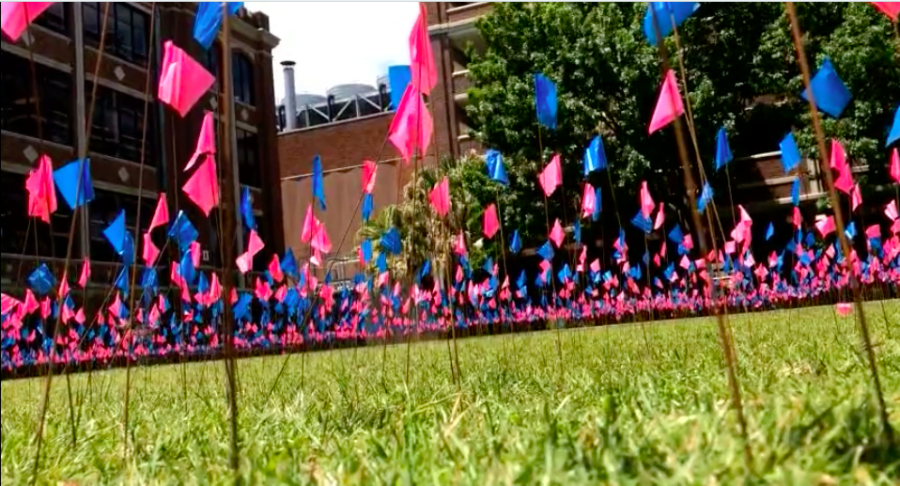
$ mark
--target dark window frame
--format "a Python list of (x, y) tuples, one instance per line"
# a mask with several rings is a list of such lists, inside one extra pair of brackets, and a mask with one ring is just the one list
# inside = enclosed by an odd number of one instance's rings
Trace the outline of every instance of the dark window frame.
[[(153, 151), (156, 132), (155, 115), (151, 105), (147, 107), (147, 118), (144, 120), (144, 107), (145, 101), (114, 89), (98, 85), (88, 149), (91, 152), (137, 163), (140, 162), (142, 138), (146, 136), (144, 147), (144, 165), (153, 167), (157, 166)], [(86, 82), (86, 92), (91, 93), (93, 89), (92, 82)], [(144, 124), (149, 124), (145, 133)]]
[(68, 21), (70, 13), (68, 4), (56, 2), (49, 7), (35, 19), (33, 19), (33, 23), (54, 32), (67, 36), (69, 35), (69, 25)]
[(252, 59), (244, 53), (237, 51), (232, 51), (232, 77), (235, 100), (251, 106), (255, 106), (255, 94), (254, 65)]
[[(105, 44), (105, 54), (109, 54), (129, 62), (142, 66), (146, 66), (148, 59), (148, 51), (150, 22), (148, 14), (127, 3), (112, 3), (110, 7)], [(99, 46), (105, 7), (101, 7), (100, 2), (84, 2), (82, 6), (82, 15), (84, 22), (84, 39), (86, 44), (96, 48)]]
[(240, 184), (255, 188), (262, 188), (262, 184), (259, 143), (259, 138), (258, 134), (237, 128), (235, 133), (237, 149), (238, 173)]
[[(4, 51), (0, 55), (0, 65), (4, 66), (0, 72), (0, 129), (39, 139), (37, 113), (34, 101), (34, 90), (31, 80), (31, 68), (29, 60)], [(40, 104), (41, 129), (44, 140), (68, 146), (74, 146), (73, 113), (73, 81), (72, 74), (35, 62), (36, 85)]]

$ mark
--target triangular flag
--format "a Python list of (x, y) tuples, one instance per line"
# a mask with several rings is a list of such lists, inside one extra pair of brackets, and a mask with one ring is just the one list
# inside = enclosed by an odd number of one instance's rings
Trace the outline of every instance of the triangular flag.
[(10, 38), (13, 42), (17, 42), (23, 31), (48, 8), (56, 2), (3, 2), (0, 5), (0, 30)]
[(164, 55), (158, 85), (158, 96), (159, 100), (171, 106), (181, 117), (185, 116), (196, 103), (215, 83), (215, 78), (199, 63), (183, 50), (175, 45), (172, 41), (168, 39), (164, 44)]
[(502, 155), (499, 151), (492, 149), (488, 149), (485, 153), (485, 163), (488, 177), (492, 180), (508, 187), (509, 183), (508, 176), (504, 165)]
[(733, 156), (728, 141), (725, 127), (721, 127), (717, 133), (716, 144), (716, 156), (715, 160), (716, 164), (716, 170), (719, 170), (733, 160)]
[(896, 22), (898, 21), (898, 16), (900, 16), (900, 2), (871, 2), (876, 8), (886, 15), (892, 20)]
[(796, 168), (799, 164), (801, 160), (801, 156), (792, 133), (788, 133), (780, 143), (781, 158), (784, 172), (785, 174)]
[(155, 263), (160, 251), (153, 242), (149, 232), (143, 234), (142, 257), (147, 267), (152, 267)]
[(659, 206), (653, 228), (655, 231), (663, 227), (665, 223), (665, 208), (663, 203), (659, 203)]
[(409, 163), (417, 149), (419, 154), (426, 154), (433, 130), (433, 119), (424, 102), (421, 94), (411, 83), (406, 89), (390, 125), (388, 138), (400, 153), (404, 161)]
[(307, 209), (301, 232), (301, 242), (307, 243), (311, 241), (317, 231), (319, 224), (320, 224), (314, 215), (314, 210), (312, 205), (309, 205)]
[(837, 139), (832, 139), (830, 151), (830, 168), (837, 170), (840, 175), (833, 181), (836, 188), (849, 195), (853, 185), (852, 172), (846, 158), (846, 153), (841, 143)]
[(326, 205), (324, 189), (324, 181), (323, 170), (320, 156), (317, 154), (314, 158), (312, 163), (313, 171), (311, 182), (312, 182), (312, 195), (318, 200), (321, 210), (326, 210)]
[(562, 181), (562, 173), (559, 153), (554, 155), (549, 163), (538, 176), (539, 183), (543, 190), (546, 197), (550, 197), (555, 191), (557, 187), (561, 185)]
[(419, 3), (420, 11), (411, 31), (409, 37), (410, 67), (411, 83), (418, 92), (428, 95), (436, 85), (438, 76), (434, 61), (430, 36), (428, 32), (428, 25), (426, 7), (424, 3)]
[(42, 155), (39, 160), (38, 167), (29, 172), (25, 184), (26, 189), (28, 193), (28, 215), (34, 217), (38, 217), (46, 223), (50, 223), (50, 215), (57, 210), (56, 190), (53, 178), (52, 164), (48, 156)]
[(166, 196), (165, 192), (161, 192), (158, 197), (157, 204), (148, 230), (152, 230), (157, 227), (165, 225), (169, 222), (169, 215)]
[[(835, 118), (839, 118), (844, 109), (847, 105), (852, 97), (846, 86), (840, 78), (837, 73), (829, 58), (825, 57), (822, 66), (810, 82), (810, 87), (814, 96), (816, 105), (819, 110)], [(804, 89), (800, 95), (802, 99), (807, 100), (807, 90)]]
[(589, 183), (585, 183), (583, 191), (582, 202), (582, 218), (588, 218), (593, 215), (596, 205), (596, 191)]
[(216, 164), (212, 157), (207, 156), (206, 159), (183, 186), (183, 190), (187, 195), (191, 201), (195, 203), (204, 213), (208, 217), (211, 211), (219, 202), (219, 193)]
[(890, 166), (889, 171), (890, 176), (900, 185), (900, 154), (898, 154), (898, 148), (894, 148), (891, 158), (891, 162)]
[[(209, 50), (219, 31), (223, 17), (223, 9), (220, 2), (198, 2), (193, 29), (193, 38), (205, 49)], [(235, 15), (244, 2), (228, 2), (228, 11), (229, 15)]]
[(442, 180), (435, 184), (429, 195), (430, 202), (436, 214), (440, 217), (445, 217), (451, 208), (449, 189), (449, 177), (445, 176)]
[(249, 186), (243, 186), (241, 191), (240, 208), (241, 219), (243, 226), (249, 230), (252, 229), (257, 230), (258, 226), (256, 222), (252, 207), (252, 198)]
[(684, 106), (679, 92), (677, 83), (674, 72), (670, 69), (665, 74), (663, 83), (649, 127), (649, 135), (669, 124), (684, 113)]
[(509, 247), (510, 251), (514, 255), (518, 254), (522, 248), (522, 241), (517, 228), (512, 235)]
[[(695, 2), (651, 2), (648, 6), (643, 21), (643, 32), (649, 44), (655, 46), (657, 43), (656, 29), (658, 28), (662, 37), (665, 38), (676, 28), (695, 12), (699, 8), (700, 4)], [(654, 16), (656, 21), (656, 26), (654, 26)]]
[[(74, 209), (84, 204), (88, 203), (94, 199), (94, 193), (92, 181), (90, 174), (90, 158), (73, 160), (62, 167), (55, 170), (53, 174), (53, 179), (57, 189), (63, 197), (70, 209)], [(79, 178), (79, 170), (82, 174)]]
[(78, 282), (78, 284), (82, 289), (86, 288), (90, 278), (91, 272), (90, 260), (86, 257), (83, 261)]
[(859, 184), (855, 184), (852, 188), (850, 193), (851, 197), (851, 204), (852, 212), (855, 212), (858, 207), (863, 204), (863, 200), (862, 195)]
[(364, 160), (362, 168), (362, 178), (361, 182), (362, 186), (362, 191), (367, 194), (372, 194), (375, 185), (377, 169), (376, 163), (370, 160)]
[(649, 219), (652, 212), (655, 207), (655, 203), (652, 198), (649, 192), (648, 185), (646, 181), (642, 181), (640, 192), (640, 199), (641, 211), (642, 215), (645, 219)]
[[(886, 142), (885, 147), (889, 146), (896, 141), (900, 139), (900, 106), (899, 104), (895, 112), (893, 123)], [(900, 6), (900, 2), (897, 2), (896, 5)]]
[(583, 158), (583, 174), (585, 178), (592, 172), (605, 169), (607, 166), (607, 161), (604, 146), (601, 137), (598, 135), (593, 138), (588, 146), (585, 150)]
[(490, 240), (497, 232), (500, 226), (497, 213), (496, 206), (493, 202), (484, 210), (483, 221), (483, 234)]
[(201, 126), (201, 130), (196, 143), (195, 151), (183, 170), (186, 172), (194, 166), (201, 156), (208, 154), (216, 154), (216, 137), (213, 113), (209, 111), (205, 111), (203, 120)]
[(116, 217), (103, 232), (103, 234), (110, 243), (116, 253), (120, 255), (124, 252), (125, 246), (125, 237), (126, 233), (125, 218), (125, 214), (124, 210), (121, 210)]

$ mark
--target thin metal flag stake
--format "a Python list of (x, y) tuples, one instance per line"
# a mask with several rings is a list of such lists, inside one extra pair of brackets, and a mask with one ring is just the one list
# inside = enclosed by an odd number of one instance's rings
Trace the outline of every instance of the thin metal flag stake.
[(889, 443), (893, 443), (893, 430), (889, 421), (877, 367), (877, 363), (872, 346), (865, 314), (861, 299), (859, 282), (850, 264), (850, 247), (845, 234), (844, 221), (839, 199), (835, 187), (831, 169), (827, 166), (829, 158), (814, 93), (810, 86), (811, 82), (811, 75), (806, 55), (795, 7), (793, 2), (786, 2), (785, 8), (791, 24), (792, 37), (798, 56), (798, 62), (802, 75), (817, 143), (822, 171), (828, 186), (830, 199), (834, 212), (834, 218), (838, 236), (844, 256), (844, 264), (849, 276), (856, 317), (861, 339), (867, 358), (873, 386), (878, 402), (880, 419), (885, 437)]

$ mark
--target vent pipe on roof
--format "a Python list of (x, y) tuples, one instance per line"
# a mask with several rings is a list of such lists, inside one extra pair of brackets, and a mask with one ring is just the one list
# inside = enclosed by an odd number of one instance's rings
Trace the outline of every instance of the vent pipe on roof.
[(297, 117), (296, 96), (294, 70), (295, 61), (283, 61), (281, 64), (283, 68), (285, 91), (285, 118), (286, 124), (285, 128), (289, 130), (297, 129)]

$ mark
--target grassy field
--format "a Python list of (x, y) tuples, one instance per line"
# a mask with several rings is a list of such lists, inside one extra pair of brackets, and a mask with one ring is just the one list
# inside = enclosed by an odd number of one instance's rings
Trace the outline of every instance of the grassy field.
[[(382, 374), (382, 347), (293, 356), (273, 396), (265, 398), (285, 357), (243, 360), (238, 364), (242, 471), (247, 484), (596, 484), (896, 484), (900, 473), (900, 450), (882, 442), (868, 373), (852, 318), (835, 318), (830, 306), (791, 312), (781, 311), (732, 317), (752, 451), (755, 461), (753, 475), (745, 468), (735, 414), (728, 408), (728, 392), (714, 322), (705, 318), (650, 326), (623, 326), (560, 332), (562, 359), (557, 354), (557, 332), (466, 339), (458, 342), (463, 381), (459, 391), (451, 379), (446, 341), (413, 344), (409, 385), (405, 382), (407, 346), (388, 346), (386, 368)], [(123, 459), (123, 405), (125, 373), (121, 370), (87, 375), (71, 375), (75, 404), (80, 410), (77, 446), (73, 447), (64, 377), (54, 380), (39, 483), (224, 484), (233, 480), (229, 466), (229, 429), (222, 362), (133, 369), (132, 379), (130, 445), (127, 459)], [(2, 484), (28, 484), (35, 450), (33, 439), (43, 379), (2, 382)], [(900, 430), (900, 301), (885, 302), (886, 322), (879, 302), (866, 307), (892, 422)], [(188, 378), (185, 398), (181, 372)]]

